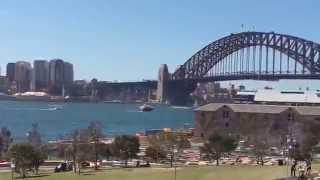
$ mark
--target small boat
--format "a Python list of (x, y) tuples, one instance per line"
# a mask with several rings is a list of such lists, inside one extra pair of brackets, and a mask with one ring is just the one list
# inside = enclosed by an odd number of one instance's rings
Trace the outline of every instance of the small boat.
[(144, 112), (148, 112), (154, 110), (154, 107), (146, 104), (144, 104), (138, 108), (140, 109), (140, 110)]

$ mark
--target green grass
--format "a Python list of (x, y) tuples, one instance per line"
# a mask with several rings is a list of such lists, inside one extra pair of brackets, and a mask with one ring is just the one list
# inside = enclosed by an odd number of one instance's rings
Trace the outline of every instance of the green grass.
[[(243, 166), (239, 167), (235, 166), (221, 166), (219, 167), (191, 167), (179, 169), (177, 171), (177, 180), (210, 180), (214, 179), (225, 180), (271, 180), (276, 178), (285, 177), (287, 173), (286, 167), (273, 166), (271, 167), (266, 166), (262, 167), (258, 166)], [(105, 180), (103, 179), (112, 180), (174, 180), (174, 173), (173, 169), (165, 169), (147, 168), (145, 169), (141, 168), (139, 169), (124, 169), (106, 170), (96, 171), (98, 172), (90, 171), (85, 172), (81, 175), (76, 175), (70, 172), (64, 173), (41, 172), (42, 177), (33, 177), (29, 179), (44, 180)], [(0, 180), (11, 180), (11, 173), (0, 173)]]

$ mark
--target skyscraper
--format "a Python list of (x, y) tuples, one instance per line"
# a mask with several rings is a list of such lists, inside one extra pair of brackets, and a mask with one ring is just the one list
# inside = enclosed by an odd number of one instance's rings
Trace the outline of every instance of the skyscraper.
[(34, 72), (33, 70), (34, 76), (33, 74), (34, 78), (33, 81), (35, 90), (38, 91), (42, 91), (47, 89), (48, 88), (49, 80), (49, 64), (47, 60), (35, 60), (34, 63)]
[(6, 75), (10, 83), (11, 82), (15, 80), (15, 63), (8, 63), (6, 69)]
[(74, 78), (73, 65), (71, 63), (67, 62), (65, 62), (64, 65), (64, 83), (67, 85), (69, 85), (73, 82)]
[(64, 62), (63, 60), (59, 59), (54, 59), (49, 62), (49, 81), (50, 93), (55, 94), (62, 94), (62, 88), (67, 86), (71, 84), (73, 81), (73, 66), (72, 64), (68, 62)]
[(23, 92), (28, 91), (30, 90), (31, 74), (32, 68), (29, 62), (21, 61), (19, 61), (15, 63), (15, 75), (14, 75), (16, 83), (17, 83), (17, 88), (18, 92)]

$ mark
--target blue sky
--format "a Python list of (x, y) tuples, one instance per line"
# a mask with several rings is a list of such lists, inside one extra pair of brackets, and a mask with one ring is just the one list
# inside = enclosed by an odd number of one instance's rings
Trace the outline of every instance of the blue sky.
[[(226, 0), (220, 1), (208, 0), (78, 0), (0, 0), (0, 35), (1, 39), (0, 48), (0, 63), (3, 73), (7, 62), (21, 60), (31, 61), (38, 58), (61, 58), (73, 63), (75, 68), (75, 78), (80, 79), (89, 79), (96, 77), (100, 80), (114, 80), (131, 81), (145, 79), (156, 79), (159, 65), (164, 63), (168, 64), (171, 73), (178, 65), (183, 63), (198, 50), (209, 43), (228, 34), (241, 31), (241, 24), (245, 25), (245, 30), (252, 30), (253, 25), (257, 31), (272, 31), (294, 35), (315, 41), (320, 43), (320, 15), (319, 11), (320, 1), (316, 0)], [(308, 86), (320, 89), (320, 81), (296, 81), (302, 84), (298, 85), (286, 80), (282, 86), (294, 88)], [(251, 86), (255, 86), (256, 82), (244, 82)]]

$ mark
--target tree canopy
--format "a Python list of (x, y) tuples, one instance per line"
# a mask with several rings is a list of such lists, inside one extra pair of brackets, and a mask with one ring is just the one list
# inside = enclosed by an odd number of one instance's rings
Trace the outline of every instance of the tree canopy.
[(224, 136), (217, 134), (212, 134), (208, 139), (204, 144), (204, 145), (201, 149), (201, 151), (207, 155), (209, 159), (214, 159), (216, 160), (216, 164), (219, 165), (219, 160), (224, 153), (227, 153), (233, 151), (237, 146), (237, 142), (238, 142), (236, 138), (229, 136)]
[(10, 149), (10, 156), (13, 160), (14, 165), (15, 163), (15, 168), (16, 172), (20, 173), (23, 178), (27, 177), (26, 176), (26, 170), (29, 169), (34, 169), (36, 173), (41, 163), (43, 163), (44, 159), (46, 158), (46, 154), (40, 149), (35, 148), (34, 146), (29, 143), (22, 143), (20, 144), (14, 144)]
[(136, 158), (139, 151), (139, 149), (140, 145), (139, 140), (136, 136), (126, 135), (120, 135), (122, 136), (117, 136), (114, 140), (113, 144), (112, 145), (112, 149), (113, 153), (112, 153), (114, 156), (119, 158), (125, 161), (125, 166), (127, 166), (127, 162), (129, 159)]

